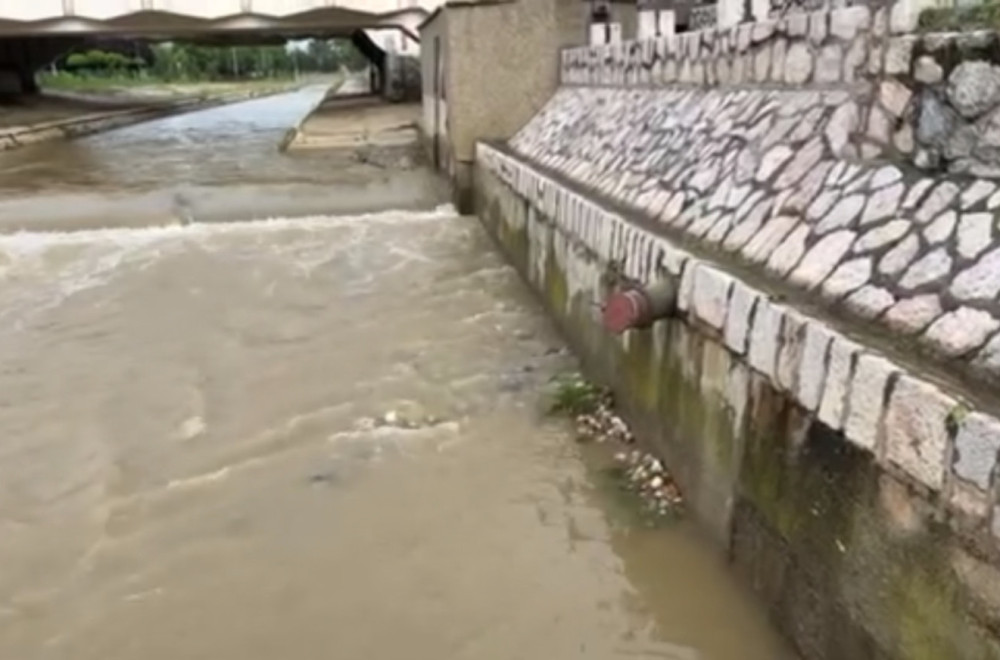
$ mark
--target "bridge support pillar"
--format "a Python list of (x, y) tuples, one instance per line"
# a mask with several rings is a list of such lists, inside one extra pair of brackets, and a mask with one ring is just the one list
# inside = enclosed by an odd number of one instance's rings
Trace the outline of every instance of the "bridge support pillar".
[(78, 38), (20, 38), (0, 39), (0, 96), (14, 96), (38, 93), (39, 87), (36, 78), (36, 71), (50, 63), (56, 57), (74, 44), (80, 42)]
[(38, 93), (39, 87), (33, 70), (26, 67), (4, 66), (0, 64), (0, 96), (4, 96), (8, 97), (26, 95)]

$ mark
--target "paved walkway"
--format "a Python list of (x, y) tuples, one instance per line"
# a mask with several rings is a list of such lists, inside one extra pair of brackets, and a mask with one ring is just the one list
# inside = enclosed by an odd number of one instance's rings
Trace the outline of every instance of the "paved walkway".
[(360, 77), (351, 77), (315, 109), (315, 110), (300, 126), (296, 135), (289, 144), (289, 149), (358, 149), (366, 147), (416, 148), (419, 136), (418, 127), (421, 109), (420, 104), (412, 103), (400, 104), (388, 103), (379, 97), (368, 93), (366, 81)]

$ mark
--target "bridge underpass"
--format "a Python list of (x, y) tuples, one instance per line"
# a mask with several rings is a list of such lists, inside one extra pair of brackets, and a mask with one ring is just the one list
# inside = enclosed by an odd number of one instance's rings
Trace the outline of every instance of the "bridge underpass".
[(351, 39), (379, 73), (378, 80), (385, 80), (385, 54), (368, 33), (373, 30), (398, 30), (411, 40), (418, 41), (413, 28), (427, 12), (421, 7), (390, 11), (390, 1), (341, 3), (332, 7), (325, 1), (276, 2), (272, 0), (229, 2), (195, 3), (184, 0), (101, 1), (91, 0), (57, 2), (11, 2), (0, 5), (0, 95), (8, 96), (38, 91), (34, 73), (71, 48), (104, 39), (129, 39), (151, 41), (185, 41), (223, 46), (275, 42), (297, 39), (342, 37)]

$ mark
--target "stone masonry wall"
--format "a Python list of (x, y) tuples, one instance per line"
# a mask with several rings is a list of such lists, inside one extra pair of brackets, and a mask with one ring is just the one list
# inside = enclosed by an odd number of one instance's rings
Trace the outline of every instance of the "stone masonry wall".
[(563, 84), (627, 87), (697, 86), (702, 88), (765, 85), (801, 90), (806, 87), (850, 90), (854, 111), (844, 122), (846, 142), (836, 155), (871, 160), (886, 158), (909, 163), (931, 174), (953, 173), (1000, 180), (1000, 34), (993, 32), (914, 34), (905, 32), (912, 26), (906, 3), (891, 7), (856, 6), (811, 13), (796, 13), (783, 5), (784, 16), (732, 28), (710, 29), (655, 39), (563, 50), (560, 75)]
[[(538, 157), (480, 143), (477, 152), (477, 211), (525, 276), (540, 292), (587, 362), (615, 384), (642, 436), (657, 444), (678, 476), (690, 502), (743, 569), (806, 660), (1000, 659), (998, 542), (1000, 522), (995, 483), (1000, 436), (1000, 420), (976, 402), (930, 380), (920, 369), (835, 329), (825, 318), (806, 312), (693, 243), (689, 250), (605, 195), (602, 202), (574, 180), (590, 166), (604, 172), (598, 150), (568, 175), (546, 170)], [(811, 245), (793, 249), (785, 241), (795, 233), (808, 237), (813, 227), (771, 212), (770, 189), (787, 171), (782, 204), (795, 196), (806, 209), (810, 201), (797, 184), (814, 173), (813, 198), (829, 179), (833, 208), (848, 199), (903, 196), (898, 172), (820, 162), (815, 148), (787, 147), (789, 153), (756, 164), (745, 184), (715, 184), (706, 190), (757, 218), (738, 245), (761, 263), (783, 262), (790, 272), (837, 272), (827, 251), (852, 256), (860, 238), (832, 228)], [(620, 264), (627, 278), (646, 285), (669, 275), (679, 279), (679, 316), (617, 339), (601, 329), (597, 308), (608, 288), (603, 278), (611, 264)], [(629, 144), (626, 126), (652, 120), (626, 115), (613, 90), (601, 90), (609, 99), (564, 89), (554, 102), (558, 108), (570, 98), (589, 102), (593, 127), (604, 127), (603, 113), (618, 114), (619, 132), (600, 131), (604, 145)], [(666, 136), (703, 132), (705, 145), (718, 138), (701, 121), (703, 100), (680, 90), (664, 107), (667, 115), (677, 114), (676, 125), (659, 119)], [(721, 123), (754, 125), (774, 100), (717, 97), (709, 107)], [(634, 190), (628, 164), (650, 158), (649, 150), (638, 148), (613, 183), (661, 206), (675, 204), (679, 218), (687, 206), (654, 184)], [(683, 161), (666, 179), (684, 178), (685, 186), (724, 162), (695, 143), (687, 148), (704, 168)], [(727, 212), (705, 208), (685, 216), (711, 230)], [(795, 114), (786, 130), (795, 132), (810, 111), (774, 115), (769, 125)], [(826, 240), (842, 247), (821, 249), (806, 260), (792, 259)], [(631, 102), (641, 104), (646, 92), (631, 91)], [(820, 97), (814, 107), (830, 112)]]
[(910, 53), (910, 67), (897, 76), (894, 82), (898, 87), (912, 90), (911, 100), (904, 113), (906, 123), (911, 126), (916, 139), (915, 164), (926, 170), (1000, 180), (1000, 34), (993, 32), (973, 32), (898, 37), (903, 49)]
[(888, 28), (885, 12), (880, 13), (875, 24), (869, 7), (852, 7), (814, 14), (791, 14), (787, 18), (723, 28), (684, 33), (653, 39), (567, 49), (561, 55), (561, 81), (567, 85), (600, 85), (624, 87), (673, 85), (724, 86), (762, 83), (800, 87), (807, 84), (829, 85), (860, 80), (867, 66), (874, 37), (885, 34)]
[(813, 14), (796, 14), (768, 22), (647, 41), (565, 50), (561, 66), (565, 85), (544, 110), (511, 142), (515, 150), (658, 222), (663, 230), (752, 264), (780, 283), (819, 295), (828, 306), (845, 311), (857, 321), (910, 339), (925, 354), (972, 377), (1000, 384), (1000, 239), (996, 235), (1000, 165), (1000, 84), (1000, 41), (995, 34), (943, 35), (892, 34), (897, 12), (860, 6)]
[[(1000, 255), (1000, 37), (992, 33), (914, 34), (916, 1), (783, 15), (764, 22), (645, 41), (563, 50), (560, 63), (561, 89), (507, 145), (477, 146), (477, 209), (515, 262), (543, 294), (593, 370), (614, 382), (644, 437), (656, 440), (701, 516), (747, 572), (807, 660), (1000, 659)], [(635, 283), (650, 284), (667, 275), (679, 278), (681, 316), (619, 338), (604, 333), (594, 311), (608, 292), (604, 270), (612, 265)]]
[(941, 363), (996, 383), (1000, 377), (1000, 238), (996, 230), (1000, 191), (993, 181), (978, 179), (965, 181), (921, 176), (894, 164), (862, 165), (835, 156), (845, 145), (847, 127), (858, 108), (845, 91), (563, 88), (512, 142), (515, 151), (653, 222), (659, 231), (750, 266), (773, 281), (882, 332), (913, 339), (914, 347)]

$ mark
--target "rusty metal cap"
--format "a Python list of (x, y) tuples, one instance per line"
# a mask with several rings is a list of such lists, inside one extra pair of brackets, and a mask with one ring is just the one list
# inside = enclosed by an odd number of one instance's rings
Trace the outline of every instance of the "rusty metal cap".
[(603, 325), (609, 331), (616, 334), (620, 334), (641, 324), (647, 314), (648, 304), (645, 296), (641, 291), (633, 289), (612, 293), (606, 301), (603, 308)]

